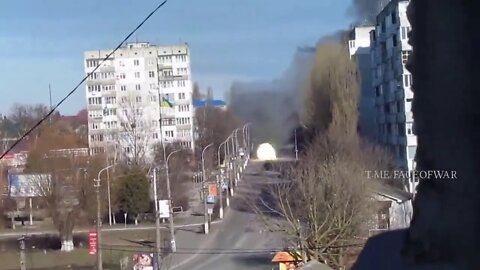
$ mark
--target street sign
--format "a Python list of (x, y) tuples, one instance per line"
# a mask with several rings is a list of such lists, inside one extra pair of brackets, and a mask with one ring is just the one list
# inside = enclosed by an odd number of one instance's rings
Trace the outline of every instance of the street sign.
[(207, 203), (210, 204), (214, 204), (215, 202), (215, 196), (210, 195), (208, 196), (207, 197)]
[(159, 212), (160, 218), (169, 218), (170, 216), (169, 205), (169, 201), (167, 200), (159, 200)]
[(213, 214), (213, 208), (208, 208), (207, 212), (209, 215)]
[(225, 180), (222, 180), (221, 187), (222, 185), (222, 190), (224, 191), (228, 189), (228, 185)]
[(92, 255), (93, 255), (97, 253), (97, 232), (93, 230), (89, 232), (89, 254)]

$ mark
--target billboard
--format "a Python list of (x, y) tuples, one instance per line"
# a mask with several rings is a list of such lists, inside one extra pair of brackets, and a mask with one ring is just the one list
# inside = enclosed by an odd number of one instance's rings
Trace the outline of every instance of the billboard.
[(8, 174), (8, 189), (10, 197), (36, 197), (45, 196), (41, 189), (47, 188), (51, 179), (51, 175), (47, 174)]
[(211, 183), (210, 185), (209, 183), (208, 190), (208, 194), (211, 196), (217, 196), (218, 194), (218, 188), (216, 183)]
[(160, 218), (169, 218), (170, 216), (169, 201), (167, 200), (159, 200), (159, 214)]

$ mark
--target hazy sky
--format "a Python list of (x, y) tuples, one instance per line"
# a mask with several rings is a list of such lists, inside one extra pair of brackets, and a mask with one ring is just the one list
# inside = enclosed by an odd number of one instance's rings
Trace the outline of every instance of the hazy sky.
[[(288, 67), (297, 46), (314, 45), (319, 38), (334, 31), (348, 26), (351, 19), (345, 15), (351, 1), (345, 0), (170, 0), (137, 33), (137, 40), (160, 44), (189, 43), (191, 47), (192, 73), (193, 80), (199, 82), (202, 91), (211, 85), (217, 98), (222, 98), (233, 80), (269, 80), (279, 76)], [(0, 1), (0, 113), (7, 113), (13, 103), (48, 103), (48, 83), (52, 84), (53, 100), (58, 101), (76, 85), (84, 75), (83, 66), (83, 51), (91, 49), (114, 48), (159, 1), (147, 0), (81, 0), (14, 0), (16, 1)], [(59, 109), (63, 114), (72, 114), (85, 106), (84, 86)]]

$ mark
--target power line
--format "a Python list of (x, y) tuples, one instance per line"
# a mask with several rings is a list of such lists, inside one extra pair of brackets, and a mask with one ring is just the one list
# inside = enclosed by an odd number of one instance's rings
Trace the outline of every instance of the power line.
[(89, 76), (93, 73), (106, 61), (135, 33), (138, 29), (142, 27), (145, 22), (150, 19), (150, 17), (154, 15), (168, 0), (165, 0), (161, 3), (141, 21), (141, 23), (136, 26), (133, 31), (132, 31), (119, 43), (117, 47), (104, 58), (90, 73), (83, 77), (83, 78), (65, 97), (61, 100), (41, 119), (18, 139), (13, 144), (13, 145), (6, 150), (0, 157), (0, 161), (16, 146), (38, 127), (53, 114), (58, 107), (64, 102), (86, 81)]

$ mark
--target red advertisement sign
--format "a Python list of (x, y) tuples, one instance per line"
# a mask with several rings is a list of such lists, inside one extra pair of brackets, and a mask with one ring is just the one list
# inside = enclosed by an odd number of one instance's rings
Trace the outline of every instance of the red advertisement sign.
[(218, 192), (217, 185), (216, 183), (214, 184), (209, 184), (208, 188), (209, 190), (209, 195), (212, 196), (218, 196)]
[(89, 254), (92, 255), (96, 254), (97, 252), (97, 232), (92, 230), (92, 231), (89, 232)]

